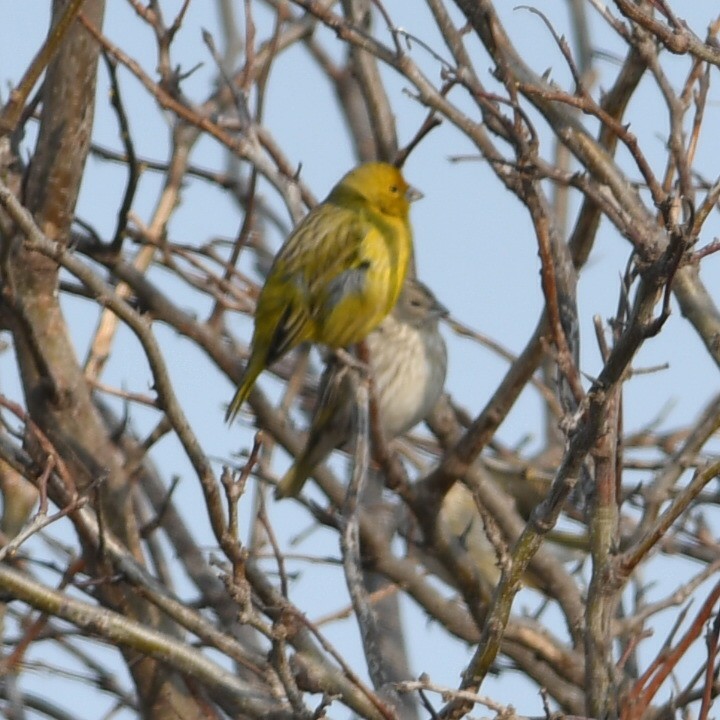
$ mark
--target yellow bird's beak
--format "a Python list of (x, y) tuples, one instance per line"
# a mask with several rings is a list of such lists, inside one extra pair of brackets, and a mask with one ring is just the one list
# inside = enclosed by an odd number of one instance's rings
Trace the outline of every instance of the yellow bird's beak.
[(407, 200), (411, 203), (421, 199), (425, 196), (422, 192), (412, 186), (409, 186), (405, 194)]

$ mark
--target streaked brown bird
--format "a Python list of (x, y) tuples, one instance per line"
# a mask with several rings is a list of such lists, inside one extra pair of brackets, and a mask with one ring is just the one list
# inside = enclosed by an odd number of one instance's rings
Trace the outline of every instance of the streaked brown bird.
[[(408, 431), (429, 414), (443, 391), (447, 365), (447, 349), (439, 329), (439, 319), (448, 313), (424, 284), (415, 279), (408, 279), (393, 311), (366, 339), (370, 357), (369, 363), (382, 431), (387, 439), (392, 439)], [(317, 407), (312, 420), (307, 443), (302, 453), (281, 480), (276, 489), (276, 498), (296, 496), (313, 470), (336, 448), (344, 446), (353, 436), (356, 391), (359, 380), (358, 370), (333, 357), (328, 363), (322, 379)]]

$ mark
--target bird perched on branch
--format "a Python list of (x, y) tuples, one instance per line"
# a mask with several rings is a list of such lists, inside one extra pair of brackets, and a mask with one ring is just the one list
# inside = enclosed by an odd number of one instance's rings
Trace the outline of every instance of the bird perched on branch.
[[(448, 313), (427, 287), (415, 279), (408, 278), (394, 310), (366, 339), (370, 359), (369, 365), (373, 380), (380, 424), (385, 438), (390, 439), (406, 432), (428, 415), (443, 392), (447, 362), (446, 346), (438, 327), (439, 319)], [(276, 487), (276, 498), (296, 496), (315, 467), (336, 448), (345, 445), (353, 436), (355, 401), (360, 371), (334, 356), (329, 362), (322, 379), (318, 402), (304, 450)]]
[(333, 348), (343, 348), (363, 340), (385, 317), (397, 302), (413, 252), (409, 210), (410, 203), (422, 195), (405, 181), (399, 169), (387, 163), (373, 162), (362, 164), (344, 176), (324, 201), (314, 208), (298, 225), (278, 252), (258, 299), (250, 358), (226, 414), (226, 422), (233, 419), (262, 371), (299, 344), (308, 341), (320, 343)]
[[(487, 533), (485, 525), (472, 492), (458, 480), (444, 497), (438, 512), (436, 533), (450, 543), (457, 558), (466, 555), (489, 592), (498, 584), (501, 573), (497, 552)], [(409, 513), (401, 531), (407, 542), (408, 554), (450, 585), (456, 585), (456, 579), (428, 548), (425, 539)], [(580, 532), (554, 530), (546, 535), (544, 548), (561, 563), (578, 562), (588, 555), (589, 548), (587, 536)], [(537, 502), (545, 498), (538, 482), (533, 489), (521, 487), (521, 483), (509, 483), (497, 477), (484, 467), (482, 474), (487, 476), (485, 481), (495, 487), (497, 493), (505, 494), (518, 505), (521, 513), (524, 501), (532, 494), (538, 493)], [(523, 574), (523, 585), (540, 590), (546, 586), (545, 580), (530, 567)], [(500, 529), (494, 528), (496, 533), (505, 540)], [(549, 493), (549, 483), (545, 489)]]

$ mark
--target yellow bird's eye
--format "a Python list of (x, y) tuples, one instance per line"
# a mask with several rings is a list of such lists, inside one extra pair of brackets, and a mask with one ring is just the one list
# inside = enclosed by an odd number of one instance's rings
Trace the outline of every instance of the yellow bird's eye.
[(398, 192), (398, 187), (394, 185), (389, 188), (389, 189), (392, 194), (397, 194)]

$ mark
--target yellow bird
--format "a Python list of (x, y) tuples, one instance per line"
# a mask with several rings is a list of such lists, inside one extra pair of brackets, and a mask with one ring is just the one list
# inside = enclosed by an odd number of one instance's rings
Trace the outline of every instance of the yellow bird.
[[(370, 357), (369, 367), (372, 374), (380, 424), (386, 439), (390, 440), (408, 431), (429, 414), (442, 394), (447, 366), (447, 350), (438, 326), (439, 319), (447, 314), (447, 310), (423, 283), (409, 276), (395, 308), (366, 339)], [(298, 496), (309, 474), (336, 448), (345, 446), (352, 438), (355, 428), (356, 393), (359, 381), (359, 371), (332, 357), (322, 378), (317, 407), (313, 417), (306, 446), (276, 488), (275, 495), (277, 499)]]
[(262, 371), (299, 344), (308, 341), (317, 342), (333, 348), (342, 348), (361, 341), (383, 320), (396, 303), (406, 276), (413, 250), (409, 211), (410, 203), (422, 195), (405, 181), (399, 169), (387, 163), (374, 162), (361, 165), (344, 176), (325, 200), (313, 209), (298, 225), (277, 254), (258, 299), (250, 358), (226, 414), (226, 421), (232, 421)]

